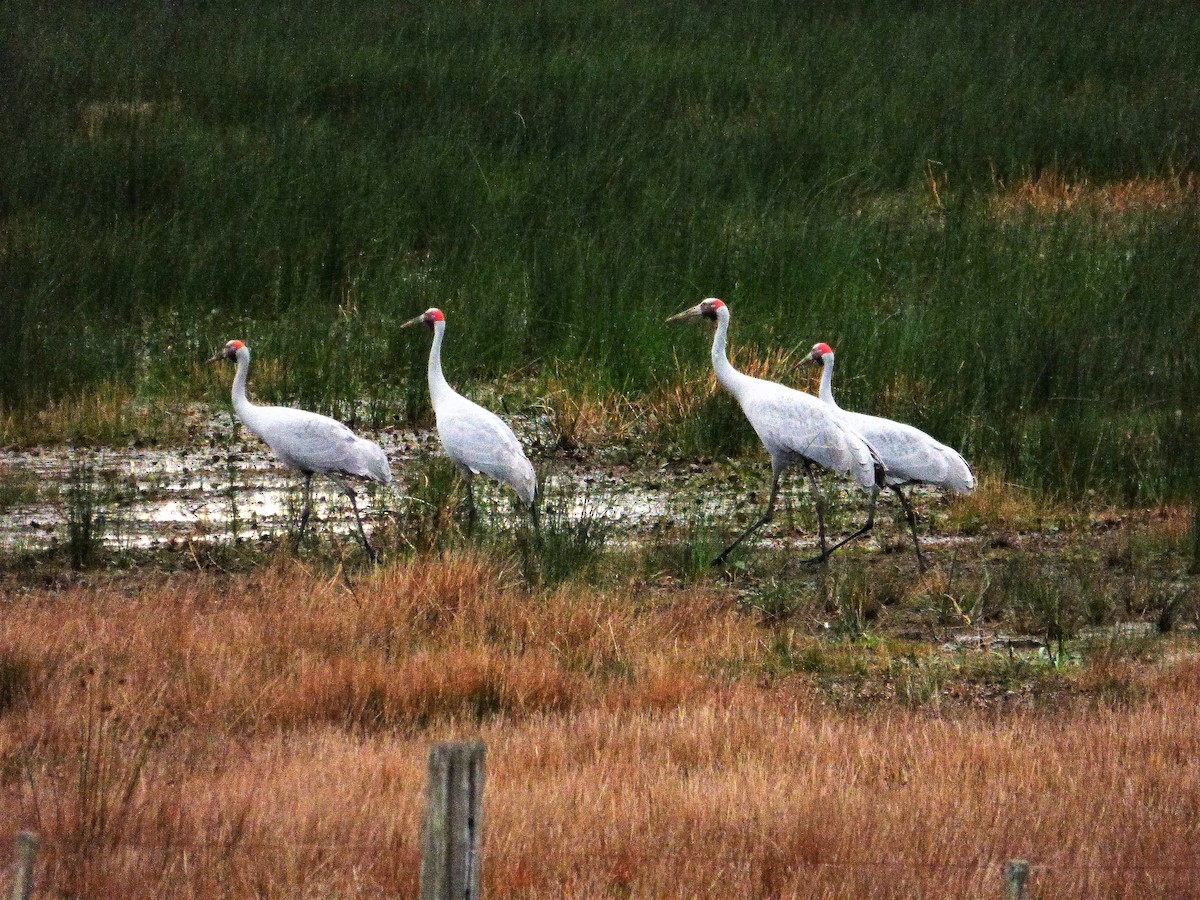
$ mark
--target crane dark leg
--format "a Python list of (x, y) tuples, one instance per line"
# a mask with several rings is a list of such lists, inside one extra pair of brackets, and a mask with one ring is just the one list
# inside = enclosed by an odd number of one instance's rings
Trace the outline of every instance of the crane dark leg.
[(821, 551), (820, 555), (805, 562), (824, 562), (831, 551), (827, 549), (827, 535), (824, 518), (825, 498), (818, 484), (813, 465), (806, 461), (805, 466), (813, 496), (818, 521), (819, 539)]
[(303, 536), (311, 511), (311, 488), (312, 472), (305, 472), (304, 495), (304, 499), (300, 524), (296, 544), (297, 551), (302, 544)]
[(373, 563), (378, 563), (378, 556), (369, 542), (365, 533), (356, 501), (356, 493), (352, 487), (346, 482), (339, 479), (334, 479), (346, 494), (351, 502), (352, 510), (354, 513), (359, 534), (366, 553), (369, 559)]
[(712, 561), (711, 565), (715, 567), (723, 565), (729, 554), (750, 535), (772, 520), (774, 507), (778, 491), (779, 482), (782, 470), (773, 466), (771, 488), (768, 502), (765, 510), (761, 518), (754, 522), (744, 531)]
[(914, 547), (919, 571), (922, 572), (926, 571), (926, 564), (921, 552), (918, 536), (916, 518), (914, 510), (902, 490), (898, 485), (893, 485), (892, 489), (899, 498), (905, 512), (910, 528), (914, 543)]
[(541, 540), (540, 523), (538, 509), (538, 500), (536, 495), (530, 505), (530, 509), (531, 519), (536, 541), (540, 546)]
[(869, 532), (873, 527), (879, 494), (886, 483), (886, 470), (876, 455), (875, 458), (875, 483), (872, 488), (871, 498), (867, 518), (862, 527), (830, 548), (819, 557), (814, 558), (804, 561), (808, 563), (821, 562), (839, 548)]
[[(868, 514), (866, 522), (857, 531), (843, 539), (829, 549), (828, 554), (831, 554), (846, 544), (860, 537), (868, 532), (873, 528), (876, 509), (880, 490), (878, 486), (875, 486), (872, 491)], [(805, 562), (816, 562), (821, 560), (818, 557)]]
[(468, 516), (467, 531), (468, 535), (473, 534), (477, 518), (477, 510), (473, 494), (473, 480), (468, 473), (465, 479), (467, 496)]
[(369, 559), (373, 564), (378, 562), (378, 556), (369, 542), (365, 533), (356, 502), (356, 495), (354, 491), (347, 486), (347, 493), (351, 503), (359, 533), (365, 551)]

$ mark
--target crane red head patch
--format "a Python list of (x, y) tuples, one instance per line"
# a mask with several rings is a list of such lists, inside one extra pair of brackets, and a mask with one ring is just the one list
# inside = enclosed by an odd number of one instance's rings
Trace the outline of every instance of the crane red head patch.
[(429, 308), (423, 313), (401, 324), (400, 327), (405, 328), (415, 327), (421, 325), (427, 325), (432, 331), (435, 327), (436, 323), (445, 321), (445, 317), (439, 308)]
[(716, 320), (718, 310), (725, 308), (726, 304), (721, 300), (717, 298), (707, 298), (701, 304), (701, 316)]
[(833, 349), (826, 343), (819, 343), (813, 346), (813, 352), (815, 355), (822, 356), (833, 353)]
[(210, 363), (219, 361), (225, 359), (236, 359), (239, 351), (247, 347), (241, 340), (230, 340), (224, 345), (220, 351), (209, 360)]

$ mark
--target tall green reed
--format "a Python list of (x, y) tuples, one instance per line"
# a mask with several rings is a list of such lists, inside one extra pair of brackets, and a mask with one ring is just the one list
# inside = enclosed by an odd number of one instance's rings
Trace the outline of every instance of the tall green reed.
[[(661, 328), (664, 315), (707, 294), (724, 296), (735, 308), (734, 340), (747, 354), (827, 338), (843, 353), (838, 385), (847, 405), (908, 418), (1009, 476), (1069, 496), (1091, 488), (1136, 501), (1175, 495), (1181, 472), (1171, 449), (1195, 438), (1196, 364), (1184, 348), (1197, 334), (1197, 217), (1186, 206), (1120, 216), (997, 214), (989, 199), (1046, 170), (1095, 183), (1138, 177), (1185, 183), (1200, 150), (1200, 102), (1190, 61), (1200, 27), (1188, 4), (1006, 2), (962, 7), (861, 2), (829, 7), (760, 0), (744, 4), (535, 2), (517, 7), (435, 2), (414, 9), (366, 2), (331, 15), (327, 3), (243, 4), (235, 16), (218, 4), (64, 4), (49, 18), (38, 4), (17, 0), (1, 9), (5, 155), (0, 155), (5, 275), (0, 290), (0, 406), (26, 410), (103, 380), (137, 381), (139, 393), (219, 400), (194, 364), (235, 335), (280, 367), (257, 385), (267, 401), (305, 403), (379, 428), (395, 405), (419, 421), (425, 345), (394, 333), (396, 324), (433, 304), (448, 312), (447, 365), (460, 385), (548, 362), (585, 370), (605, 386), (638, 395), (674, 371), (675, 354), (707, 366), (702, 340)], [(1133, 364), (1130, 344), (1155, 357)]]

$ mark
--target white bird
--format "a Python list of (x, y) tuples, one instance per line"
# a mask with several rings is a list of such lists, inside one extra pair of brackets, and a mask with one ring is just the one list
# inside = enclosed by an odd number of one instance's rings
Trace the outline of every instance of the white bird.
[(473, 476), (482, 473), (511, 486), (523, 502), (529, 506), (535, 530), (538, 526), (536, 499), (538, 487), (536, 474), (511, 428), (496, 415), (453, 390), (444, 377), (441, 362), (441, 350), (446, 326), (445, 315), (438, 308), (431, 308), (424, 313), (404, 323), (402, 328), (423, 324), (429, 326), (434, 335), (428, 362), (428, 380), (431, 402), (434, 409), (439, 436), (445, 452), (461, 473), (467, 488), (469, 528), (473, 528), (476, 516), (472, 487)]
[(232, 390), (233, 408), (242, 423), (269, 446), (276, 457), (286, 466), (300, 471), (304, 476), (304, 502), (297, 544), (301, 541), (311, 510), (311, 481), (314, 474), (326, 474), (347, 494), (352, 505), (361, 539), (369, 558), (374, 562), (377, 557), (365, 534), (357, 506), (355, 492), (345, 480), (346, 476), (359, 477), (387, 485), (393, 480), (388, 460), (380, 445), (357, 436), (345, 425), (327, 416), (292, 408), (254, 405), (247, 399), (246, 386), (251, 355), (249, 346), (239, 340), (231, 340), (209, 362), (225, 359), (236, 360), (237, 368)]
[(813, 561), (823, 561), (834, 550), (865, 531), (861, 529), (830, 549), (825, 548), (824, 499), (818, 488), (813, 467), (819, 465), (840, 473), (847, 473), (862, 487), (874, 490), (882, 481), (884, 468), (868, 443), (843, 424), (839, 416), (815, 397), (774, 382), (749, 376), (736, 370), (725, 353), (731, 311), (721, 299), (707, 298), (696, 306), (670, 317), (667, 321), (672, 322), (693, 318), (705, 318), (717, 321), (711, 356), (717, 380), (737, 401), (771, 457), (772, 475), (770, 494), (765, 512), (713, 561), (714, 566), (722, 564), (730, 552), (747, 537), (772, 519), (781, 474), (792, 464), (799, 463), (805, 467), (815, 498), (822, 553)]
[[(900, 500), (911, 529), (919, 569), (924, 572), (925, 566), (918, 539), (915, 514), (902, 489), (905, 485), (924, 484), (945, 488), (953, 493), (969, 493), (975, 487), (975, 479), (968, 465), (959, 453), (912, 426), (885, 418), (844, 410), (838, 406), (833, 396), (832, 381), (835, 358), (833, 349), (827, 343), (817, 343), (805, 359), (823, 365), (823, 370), (819, 396), (822, 401), (837, 411), (848, 426), (867, 440), (881, 458), (887, 469), (886, 486), (892, 489)], [(872, 499), (867, 528), (873, 524), (878, 489)]]

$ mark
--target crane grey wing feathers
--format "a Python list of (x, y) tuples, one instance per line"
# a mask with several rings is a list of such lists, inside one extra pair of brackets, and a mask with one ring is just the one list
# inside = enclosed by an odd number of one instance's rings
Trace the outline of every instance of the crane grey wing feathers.
[(773, 382), (757, 380), (756, 389), (739, 399), (745, 414), (772, 456), (788, 460), (803, 458), (840, 473), (849, 473), (863, 488), (875, 485), (875, 461), (868, 443), (850, 429), (815, 397)]
[(458, 465), (475, 474), (481, 473), (510, 485), (526, 503), (533, 503), (537, 488), (536, 475), (512, 429), (492, 412), (458, 395), (453, 402), (442, 403), (436, 410), (438, 432), (446, 454)]
[(254, 423), (246, 422), (286, 465), (310, 472), (351, 475), (387, 483), (393, 480), (386, 454), (376, 443), (359, 437), (348, 427), (334, 419), (316, 413), (284, 407), (267, 407), (257, 409)]
[(843, 411), (842, 415), (849, 426), (864, 437), (881, 456), (887, 468), (889, 484), (924, 483), (939, 486), (955, 492), (966, 493), (973, 489), (975, 481), (968, 465), (959, 453), (911, 425), (880, 417)]

